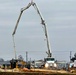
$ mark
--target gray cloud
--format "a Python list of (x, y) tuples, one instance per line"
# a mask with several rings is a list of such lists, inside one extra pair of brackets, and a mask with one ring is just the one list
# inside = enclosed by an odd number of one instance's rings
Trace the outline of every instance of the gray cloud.
[[(76, 30), (76, 12), (75, 8), (76, 6), (76, 0), (45, 0), (46, 1), (40, 0), (35, 0), (47, 24), (48, 29), (49, 33), (50, 39), (53, 55), (55, 58), (60, 60), (61, 59), (69, 61), (69, 52), (71, 51), (75, 52), (76, 48), (75, 43), (76, 45), (76, 34), (75, 36)], [(30, 7), (26, 12), (25, 10), (21, 18), (19, 25), (17, 29), (17, 31), (15, 35), (16, 47), (17, 51), (17, 55), (19, 55), (21, 52), (21, 56), (22, 54), (24, 58), (25, 56), (25, 52), (28, 50), (29, 53), (31, 58), (33, 59), (37, 59), (39, 57), (36, 57), (36, 54), (37, 52), (39, 56), (39, 53), (43, 52), (43, 57), (41, 53), (39, 58), (41, 57), (43, 58), (47, 56), (45, 52), (47, 51), (46, 43), (47, 42), (43, 40), (45, 39), (44, 33), (42, 27), (40, 23), (41, 23), (40, 19), (36, 12), (33, 8), (34, 7)], [(14, 28), (19, 15), (20, 11), (21, 8), (27, 6), (27, 4), (31, 1), (25, 0), (12, 0), (14, 1), (6, 0), (0, 0), (0, 33), (1, 43), (0, 52), (1, 54), (5, 51), (4, 55), (2, 55), (0, 56), (7, 60), (8, 59), (10, 59), (14, 57), (14, 53), (12, 37), (12, 33)], [(61, 53), (63, 56), (65, 53), (65, 51), (67, 55), (64, 56), (66, 57), (60, 58)], [(11, 56), (8, 56), (8, 52), (9, 54)], [(31, 51), (32, 53), (29, 52)]]

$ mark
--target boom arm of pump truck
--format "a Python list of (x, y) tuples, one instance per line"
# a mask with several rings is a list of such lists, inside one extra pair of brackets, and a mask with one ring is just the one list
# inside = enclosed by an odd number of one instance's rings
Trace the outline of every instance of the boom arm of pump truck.
[(18, 24), (20, 20), (22, 14), (24, 10), (28, 9), (31, 5), (34, 7), (40, 17), (41, 21), (41, 23), (43, 26), (46, 39), (47, 43), (48, 52), (47, 53), (49, 58), (50, 56), (51, 58), (52, 54), (50, 51), (50, 45), (48, 37), (47, 27), (45, 21), (42, 16), (36, 4), (36, 2), (35, 4), (32, 0), (31, 3), (28, 4), (27, 7), (22, 8), (18, 19), (13, 33), (13, 35), (12, 33), (13, 37), (16, 32), (16, 30), (18, 26)]
[(20, 19), (24, 10), (28, 9), (32, 4), (32, 2), (28, 4), (27, 7), (23, 8), (21, 8), (21, 11), (18, 19), (14, 30), (12, 35), (14, 35), (16, 32)]

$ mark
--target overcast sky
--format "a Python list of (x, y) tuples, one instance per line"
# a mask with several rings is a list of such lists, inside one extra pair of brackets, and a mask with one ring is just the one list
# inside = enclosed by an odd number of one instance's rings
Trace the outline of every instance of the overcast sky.
[[(51, 44), (51, 48), (53, 57), (55, 57), (56, 60), (62, 60), (69, 61), (70, 51), (72, 51), (72, 57), (76, 50), (76, 0), (34, 0), (34, 1), (37, 5), (45, 20), (48, 28), (49, 38), (49, 40)], [(28, 10), (24, 11), (24, 12), (19, 23), (15, 36), (15, 40), (16, 50), (17, 56), (22, 55), (25, 60), (26, 60), (26, 50), (28, 53), (28, 59), (36, 60), (37, 59), (44, 59), (42, 58), (47, 57), (46, 50), (47, 52), (47, 46), (46, 44), (44, 32), (42, 27), (40, 18), (39, 16), (33, 7), (31, 6)], [(26, 7), (31, 0), (0, 0), (0, 58), (7, 60), (11, 59), (15, 57), (14, 52), (13, 42), (12, 38), (12, 34), (17, 20), (19, 15), (20, 11), (21, 8)]]

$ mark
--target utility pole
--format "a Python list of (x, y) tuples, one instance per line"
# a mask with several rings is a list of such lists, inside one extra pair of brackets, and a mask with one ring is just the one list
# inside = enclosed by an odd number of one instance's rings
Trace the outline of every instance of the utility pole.
[(26, 50), (26, 62), (28, 62), (28, 52)]
[(70, 51), (70, 63), (71, 61), (72, 51)]

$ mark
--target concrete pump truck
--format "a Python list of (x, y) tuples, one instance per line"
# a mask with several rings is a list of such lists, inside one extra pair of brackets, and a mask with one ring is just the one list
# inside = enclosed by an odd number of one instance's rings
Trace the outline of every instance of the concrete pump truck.
[[(35, 2), (33, 2), (33, 0), (25, 7), (24, 8), (21, 8), (20, 14), (19, 16), (15, 28), (14, 28), (13, 34), (12, 34), (14, 38), (14, 35), (16, 33), (16, 29), (17, 29), (19, 22), (23, 12), (24, 11), (29, 8), (30, 6), (33, 6), (37, 12), (41, 20), (41, 23), (44, 30), (44, 33), (45, 33), (46, 43), (47, 43), (47, 48), (48, 49), (47, 52), (46, 52), (48, 56), (46, 58), (44, 58), (44, 64), (46, 68), (53, 68), (56, 67), (55, 59), (52, 57), (52, 52), (51, 53), (50, 42), (49, 42), (48, 31), (47, 31), (47, 24), (45, 23), (45, 20), (43, 18)], [(15, 56), (16, 56), (16, 53), (15, 53)], [(15, 51), (16, 52), (16, 51)]]

